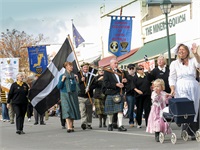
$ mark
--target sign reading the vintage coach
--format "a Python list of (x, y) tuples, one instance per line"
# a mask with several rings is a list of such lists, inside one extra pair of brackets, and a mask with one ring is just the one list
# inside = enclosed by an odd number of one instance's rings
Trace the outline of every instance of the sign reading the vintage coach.
[(116, 56), (118, 56), (117, 57), (127, 53), (130, 52), (131, 45), (132, 29), (132, 17), (112, 16), (111, 18), (110, 31), (109, 35), (108, 50), (110, 52)]
[[(164, 20), (155, 24), (152, 24), (152, 25), (145, 28), (145, 34), (146, 36), (162, 31), (166, 29), (166, 23)], [(186, 22), (186, 14), (184, 13), (182, 14), (178, 14), (180, 15), (170, 18), (169, 18), (168, 22), (169, 28), (175, 27), (176, 25), (182, 23), (182, 22)]]

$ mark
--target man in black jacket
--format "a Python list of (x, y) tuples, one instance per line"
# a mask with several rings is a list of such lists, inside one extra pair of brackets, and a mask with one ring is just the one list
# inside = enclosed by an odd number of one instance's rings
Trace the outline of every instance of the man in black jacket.
[(117, 59), (114, 58), (110, 60), (110, 70), (104, 72), (104, 84), (106, 88), (106, 90), (105, 94), (107, 95), (105, 103), (105, 112), (108, 116), (108, 123), (109, 121), (108, 131), (113, 131), (113, 123), (112, 121), (114, 112), (115, 113), (117, 113), (117, 116), (119, 125), (118, 131), (127, 131), (127, 129), (122, 125), (123, 113), (124, 102), (122, 99), (122, 101), (118, 103), (114, 103), (113, 99), (112, 99), (114, 95), (118, 95), (123, 94), (124, 83), (128, 82), (126, 78), (123, 78), (123, 74), (118, 68), (118, 63)]
[(79, 104), (81, 116), (81, 127), (84, 131), (87, 127), (87, 129), (92, 129), (92, 125), (91, 127), (92, 121), (92, 106), (93, 106), (91, 102), (92, 101), (93, 93), (93, 89), (95, 88), (93, 84), (94, 73), (89, 72), (89, 64), (87, 63), (83, 63), (81, 66), (81, 68), (82, 70), (78, 72), (78, 77), (80, 89), (78, 96), (79, 100)]

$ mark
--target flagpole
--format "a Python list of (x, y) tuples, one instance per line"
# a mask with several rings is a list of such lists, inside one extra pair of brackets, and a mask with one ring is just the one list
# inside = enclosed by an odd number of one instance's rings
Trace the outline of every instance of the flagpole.
[[(106, 67), (101, 68), (105, 71), (110, 72), (114, 74), (116, 74), (120, 76), (123, 76), (121, 74), (113, 71), (109, 68), (107, 67)], [(88, 64), (93, 68), (94, 66), (95, 70), (97, 67), (97, 69), (102, 67), (99, 67), (93, 64)], [(120, 70), (119, 67), (118, 69)]]
[(19, 48), (23, 48), (34, 47), (45, 46), (49, 46), (53, 44), (45, 44), (43, 45), (36, 45), (26, 46), (22, 46)]
[[(68, 38), (71, 46), (72, 48), (72, 50), (74, 54), (76, 62), (77, 62), (78, 62), (78, 60), (76, 54), (74, 50), (74, 46), (73, 45), (70, 37), (68, 33)], [(89, 99), (91, 104), (93, 103), (89, 92), (87, 92), (88, 96)], [(78, 65), (78, 67), (80, 71), (81, 76), (83, 77), (83, 74), (80, 68), (80, 67), (79, 63), (77, 63)], [(86, 83), (84, 82), (86, 81), (83, 81), (86, 89), (87, 86)]]
[[(73, 27), (72, 28), (72, 35), (73, 39), (72, 40), (71, 45), (73, 45), (73, 51), (74, 51), (74, 47), (75, 43), (73, 32)], [(71, 19), (72, 25), (73, 26), (73, 19)], [(69, 34), (68, 36), (71, 42), (71, 40)], [(77, 65), (79, 66), (79, 64)], [(75, 53), (76, 52), (74, 52), (74, 53)], [(77, 58), (77, 60), (78, 60), (78, 59)], [(79, 69), (80, 69), (81, 68), (79, 68)]]

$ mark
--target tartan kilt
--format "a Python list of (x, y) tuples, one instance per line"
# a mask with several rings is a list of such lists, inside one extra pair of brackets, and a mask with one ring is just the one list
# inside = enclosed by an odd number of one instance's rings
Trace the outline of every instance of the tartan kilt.
[(112, 99), (112, 96), (114, 95), (107, 95), (105, 103), (105, 114), (110, 115), (115, 114), (113, 113), (123, 112), (124, 102), (122, 101), (118, 104), (114, 103)]
[(104, 106), (105, 100), (99, 99), (94, 98), (95, 111), (97, 115), (105, 114), (104, 113)]

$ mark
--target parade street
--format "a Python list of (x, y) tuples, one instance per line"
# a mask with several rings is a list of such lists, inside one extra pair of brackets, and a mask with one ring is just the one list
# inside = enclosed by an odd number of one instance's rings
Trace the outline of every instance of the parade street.
[(137, 127), (130, 128), (128, 124), (128, 119), (123, 119), (124, 124), (128, 131), (126, 132), (119, 132), (115, 129), (114, 131), (107, 131), (107, 128), (98, 128), (98, 118), (93, 118), (93, 130), (82, 130), (80, 126), (80, 120), (75, 121), (75, 132), (71, 133), (67, 133), (66, 129), (62, 129), (60, 123), (59, 117), (50, 117), (48, 121), (46, 121), (46, 125), (34, 125), (34, 119), (32, 118), (31, 122), (28, 122), (26, 117), (24, 131), (27, 134), (20, 135), (16, 134), (15, 125), (8, 122), (0, 122), (0, 150), (95, 150), (93, 149), (100, 150), (141, 150), (145, 149), (152, 150), (167, 150), (171, 149), (176, 150), (200, 150), (200, 144), (196, 141), (192, 141), (189, 139), (186, 143), (181, 137), (181, 128), (174, 123), (171, 124), (171, 127), (176, 134), (177, 138), (177, 144), (172, 144), (170, 139), (171, 135), (166, 135), (165, 140), (163, 144), (155, 142), (155, 138), (153, 134), (149, 134), (145, 132), (144, 121), (141, 129), (137, 129)]

